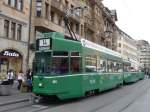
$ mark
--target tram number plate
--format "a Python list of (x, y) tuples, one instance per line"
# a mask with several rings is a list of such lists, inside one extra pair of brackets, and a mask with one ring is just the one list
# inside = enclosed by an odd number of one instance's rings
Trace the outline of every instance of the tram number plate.
[(39, 42), (39, 50), (51, 49), (50, 48), (50, 39), (40, 39)]

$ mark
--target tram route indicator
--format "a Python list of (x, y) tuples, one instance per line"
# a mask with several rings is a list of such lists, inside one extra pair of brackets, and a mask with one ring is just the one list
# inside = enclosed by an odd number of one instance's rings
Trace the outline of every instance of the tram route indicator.
[(39, 42), (39, 50), (49, 50), (50, 48), (50, 39), (40, 39)]

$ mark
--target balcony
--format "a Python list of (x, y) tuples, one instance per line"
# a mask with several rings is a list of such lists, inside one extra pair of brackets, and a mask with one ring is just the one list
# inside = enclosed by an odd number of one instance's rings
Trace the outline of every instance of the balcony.
[[(62, 3), (55, 1), (57, 0), (52, 0), (51, 3), (52, 7), (53, 7), (56, 9), (55, 12), (56, 10), (62, 13), (66, 13), (67, 7), (65, 7)], [(78, 22), (80, 22), (80, 16), (74, 15), (73, 14), (70, 18)]]
[(37, 29), (42, 30), (53, 31), (62, 32), (63, 33), (64, 32), (64, 28), (48, 20), (44, 18), (37, 18), (34, 20), (34, 24)]
[(63, 7), (63, 4), (59, 2), (55, 1), (57, 0), (52, 0), (51, 3), (52, 7), (56, 8), (58, 11), (65, 13), (66, 9), (64, 5)]

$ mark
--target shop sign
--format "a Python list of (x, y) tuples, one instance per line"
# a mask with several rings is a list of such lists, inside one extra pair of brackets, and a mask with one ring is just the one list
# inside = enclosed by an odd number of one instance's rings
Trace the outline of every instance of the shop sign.
[(17, 51), (11, 50), (4, 50), (6, 51), (2, 51), (0, 54), (4, 56), (11, 57), (17, 57), (15, 58), (20, 57), (20, 55)]

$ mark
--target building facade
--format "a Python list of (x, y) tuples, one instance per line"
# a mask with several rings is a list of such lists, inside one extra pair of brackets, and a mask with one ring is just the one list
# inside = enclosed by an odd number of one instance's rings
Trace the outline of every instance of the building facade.
[(132, 64), (130, 65), (132, 66), (134, 70), (138, 70), (139, 68), (139, 61), (138, 52), (136, 44), (136, 41), (127, 34), (121, 30), (119, 29), (118, 29), (120, 37), (119, 35), (117, 43), (118, 48), (117, 46), (117, 51), (122, 54), (122, 55), (125, 60), (129, 60)]
[(8, 70), (11, 69), (13, 69), (16, 74), (21, 70), (26, 71), (26, 60), (27, 56), (28, 40), (29, 22), (29, 12), (30, 5), (29, 0), (0, 0), (0, 77), (2, 78), (6, 75)]
[[(86, 38), (86, 39), (91, 41), (102, 45), (114, 50), (116, 49), (116, 47), (114, 43), (116, 43), (116, 28), (115, 21), (117, 20), (116, 11), (110, 11), (108, 8), (104, 7), (104, 6), (101, 0), (32, 0), (32, 24), (31, 31), (30, 35), (31, 35), (30, 43), (35, 43), (36, 38), (40, 38), (41, 37), (41, 33), (46, 32), (50, 32), (54, 31), (63, 33), (64, 34), (66, 38), (72, 38), (70, 35), (68, 30), (65, 24), (64, 17), (66, 15), (66, 11), (69, 9), (73, 9), (77, 7), (85, 7), (86, 5), (87, 9), (85, 10), (76, 10), (74, 14), (69, 17), (70, 27), (73, 31), (75, 34), (77, 39), (79, 40), (82, 38)], [(34, 55), (34, 51), (30, 50), (30, 55), (31, 59), (29, 63), (31, 67), (31, 65)]]
[(137, 47), (139, 52), (140, 64), (145, 70), (145, 72), (149, 71), (150, 73), (150, 45), (147, 41), (143, 40), (139, 40), (138, 42), (137, 40)]

